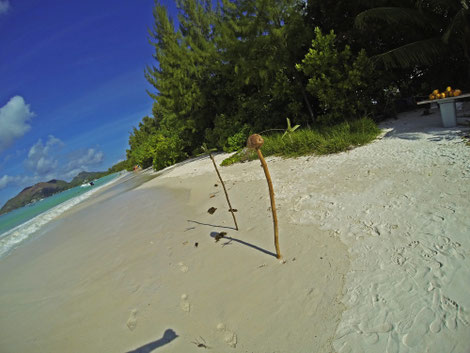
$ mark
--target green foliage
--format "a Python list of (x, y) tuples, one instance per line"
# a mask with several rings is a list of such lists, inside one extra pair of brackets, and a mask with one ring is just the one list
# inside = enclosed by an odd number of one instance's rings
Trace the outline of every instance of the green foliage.
[(322, 114), (319, 118), (322, 122), (330, 124), (337, 123), (341, 121), (355, 119), (368, 113), (371, 108), (371, 91), (373, 72), (373, 64), (367, 57), (363, 49), (355, 57), (348, 45), (341, 51), (336, 48), (335, 41), (336, 36), (333, 31), (325, 36), (317, 26), (315, 30), (315, 37), (312, 42), (312, 46), (303, 60), (297, 66), (308, 78), (307, 90), (317, 99), (322, 110)]
[(253, 129), (258, 131), (276, 127), (282, 127), (286, 115), (305, 122), (309, 118), (302, 92), (303, 88), (302, 75), (295, 70), (295, 65), (304, 55), (303, 47), (308, 45), (312, 37), (312, 30), (304, 24), (302, 13), (302, 2), (293, 0), (275, 0), (271, 1), (261, 0), (240, 0), (235, 2), (224, 0), (220, 25), (215, 31), (221, 35), (216, 39), (221, 52), (221, 59), (216, 99), (221, 101), (222, 113), (241, 124), (249, 124)]
[(110, 174), (122, 171), (123, 170), (127, 170), (132, 168), (128, 160), (124, 160), (117, 163), (108, 169), (107, 174)]
[(134, 128), (129, 138), (129, 143), (130, 149), (127, 150), (127, 160), (131, 169), (134, 165), (140, 165), (142, 168), (146, 168), (152, 165), (154, 157), (154, 152), (155, 136), (157, 135), (158, 131), (156, 119), (148, 117), (144, 117), (138, 128)]
[(299, 125), (295, 125), (293, 128), (291, 125), (290, 119), (288, 118), (286, 118), (287, 122), (287, 128), (282, 137), (283, 139), (286, 135), (290, 135), (291, 134), (301, 126)]
[(209, 148), (206, 143), (203, 143), (201, 147), (201, 151), (202, 151), (201, 155), (208, 155), (212, 153), (212, 152), (216, 152), (218, 150), (215, 148)]
[(427, 96), (434, 88), (449, 85), (462, 88), (464, 91), (470, 89), (470, 14), (468, 10), (468, 0), (366, 0), (362, 1), (308, 0), (305, 12), (306, 23), (312, 27), (318, 26), (325, 34), (333, 30), (337, 36), (337, 44), (342, 48), (345, 44), (349, 45), (354, 53), (358, 53), (362, 47), (367, 49), (367, 54), (375, 64), (376, 102), (374, 113), (383, 117), (390, 116), (390, 105), (382, 94), (381, 89), (393, 86), (399, 89), (398, 98), (410, 98), (418, 96)]
[[(302, 2), (295, 0), (280, 1), (250, 0), (240, 0), (235, 2), (223, 0), (215, 9), (211, 0), (177, 0), (179, 27), (175, 27), (164, 5), (157, 0), (154, 12), (155, 24), (151, 32), (151, 38), (155, 51), (156, 65), (147, 67), (145, 74), (148, 81), (156, 90), (149, 95), (154, 99), (153, 115), (158, 122), (157, 131), (164, 130), (164, 136), (179, 139), (183, 150), (173, 152), (175, 156), (193, 155), (204, 141), (211, 147), (232, 151), (243, 145), (250, 131), (281, 127), (285, 116), (291, 116), (300, 122), (308, 119), (305, 106), (306, 97), (302, 75), (295, 68), (295, 63), (305, 55), (302, 47), (310, 41), (312, 31), (304, 25), (301, 11)], [(139, 143), (130, 149), (132, 159), (148, 165), (150, 155), (156, 151), (155, 143), (161, 144), (161, 138), (151, 142)], [(171, 147), (179, 144), (164, 143), (167, 153)]]
[(246, 147), (245, 149), (241, 150), (229, 157), (223, 160), (220, 165), (223, 166), (227, 166), (235, 163), (248, 161), (249, 160), (254, 160), (257, 156), (256, 152), (248, 150)]
[(244, 146), (249, 135), (251, 130), (249, 126), (245, 124), (240, 131), (227, 138), (227, 142), (224, 146), (224, 148), (223, 148), (225, 152), (232, 152), (237, 150)]
[[(298, 130), (292, 133), (289, 139), (283, 139), (281, 134), (277, 133), (269, 136), (263, 136), (264, 142), (262, 149), (264, 156), (276, 155), (286, 157), (295, 157), (312, 154), (321, 155), (325, 154), (336, 153), (369, 143), (377, 137), (380, 131), (375, 123), (369, 118), (364, 118), (353, 121), (345, 122), (332, 126), (323, 126), (319, 127), (315, 130), (307, 129)], [(224, 166), (248, 160), (253, 160), (257, 158), (257, 154), (252, 151), (243, 150), (224, 160), (221, 165)]]
[[(467, 0), (426, 0), (414, 1), (410, 0), (399, 3), (390, 2), (392, 6), (379, 6), (368, 9), (358, 14), (355, 21), (357, 28), (368, 29), (378, 22), (383, 22), (396, 28), (403, 33), (402, 42), (390, 50), (383, 52), (376, 56), (388, 67), (392, 68), (403, 67), (413, 67), (418, 65), (431, 66), (442, 61), (449, 53), (449, 44), (459, 51), (463, 51), (470, 65), (470, 58), (469, 46), (470, 42), (470, 12)], [(453, 51), (452, 55), (457, 54)]]
[[(198, 153), (203, 142), (209, 147), (230, 152), (242, 148), (249, 134), (258, 131), (285, 129), (286, 116), (303, 127), (315, 126), (319, 134), (321, 125), (334, 125), (368, 116), (380, 120), (394, 115), (397, 99), (428, 93), (435, 88), (449, 85), (467, 90), (470, 80), (470, 36), (468, 0), (373, 0), (361, 1), (325, 0), (177, 0), (177, 24), (172, 19), (162, 0), (155, 0), (154, 25), (149, 34), (156, 62), (145, 69), (145, 76), (153, 88), (149, 94), (153, 101), (153, 117), (145, 117), (129, 136), (128, 167), (138, 164), (144, 167), (153, 166), (159, 169)], [(289, 126), (286, 136), (297, 136), (298, 130), (289, 134)], [(395, 64), (407, 61), (409, 66)], [(332, 146), (341, 146), (338, 140)], [(361, 48), (367, 48), (367, 54)]]
[(182, 160), (188, 156), (184, 151), (184, 145), (182, 140), (177, 136), (165, 136), (160, 133), (153, 137), (154, 141), (153, 162), (153, 166), (155, 170), (159, 170), (172, 165), (177, 162)]
[(226, 114), (221, 114), (216, 116), (213, 123), (213, 127), (206, 129), (205, 134), (205, 139), (209, 145), (218, 147), (223, 149), (226, 145), (228, 141), (228, 138), (236, 134), (242, 130), (243, 126), (240, 122), (233, 118), (229, 118)]

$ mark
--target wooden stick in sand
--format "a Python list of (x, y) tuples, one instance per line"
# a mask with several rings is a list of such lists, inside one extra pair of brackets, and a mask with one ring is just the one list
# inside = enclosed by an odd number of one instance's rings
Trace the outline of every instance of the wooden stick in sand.
[(264, 171), (267, 181), (269, 190), (271, 205), (271, 209), (273, 217), (274, 229), (274, 241), (276, 250), (277, 258), (280, 259), (282, 258), (280, 251), (278, 235), (278, 224), (276, 208), (275, 203), (274, 192), (272, 182), (266, 161), (265, 160), (260, 149), (264, 142), (263, 138), (259, 134), (254, 134), (249, 137), (247, 143), (247, 147), (256, 150)]
[(228, 192), (227, 191), (224, 183), (219, 172), (214, 159), (213, 155), (209, 152), (209, 155), (212, 161), (215, 168), (216, 172), (223, 187), (228, 205), (234, 221), (235, 225), (235, 228), (238, 232), (238, 227), (235, 215), (233, 209), (229, 200)]
[(228, 192), (227, 191), (224, 183), (219, 172), (214, 158), (211, 152), (211, 150), (209, 150), (205, 144), (202, 147), (202, 148), (204, 152), (209, 154), (209, 156), (211, 159), (219, 179), (223, 187), (228, 205), (234, 221), (235, 227), (235, 228), (238, 232), (238, 227), (235, 215), (233, 209), (229, 200)]

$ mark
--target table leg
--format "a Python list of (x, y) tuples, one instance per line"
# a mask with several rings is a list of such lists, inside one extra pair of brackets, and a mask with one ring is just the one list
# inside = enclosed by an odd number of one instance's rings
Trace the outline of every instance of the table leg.
[(456, 116), (455, 101), (449, 101), (451, 102), (447, 102), (439, 103), (440, 110), (442, 122), (444, 127), (454, 127), (457, 125)]

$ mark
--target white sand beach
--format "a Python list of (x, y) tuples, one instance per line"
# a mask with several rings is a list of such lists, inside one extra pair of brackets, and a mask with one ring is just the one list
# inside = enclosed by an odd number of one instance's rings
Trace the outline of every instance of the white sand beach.
[[(200, 352), (206, 349), (213, 352), (294, 353), (311, 352), (470, 353), (470, 148), (463, 136), (468, 127), (442, 128), (438, 112), (423, 117), (418, 109), (381, 124), (383, 135), (371, 144), (342, 153), (326, 156), (309, 156), (293, 159), (267, 158), (276, 195), (280, 228), (280, 246), (285, 264), (274, 257), (273, 228), (267, 186), (259, 160), (221, 168), (240, 229), (235, 231), (222, 188), (209, 158), (201, 158), (169, 168), (139, 187), (117, 194), (102, 192), (76, 206), (48, 225), (39, 236), (0, 259), (0, 353), (30, 352)], [(213, 235), (222, 231), (228, 234), (216, 243)], [(212, 216), (206, 211), (211, 207), (218, 208)], [(215, 156), (220, 163), (228, 155)]]

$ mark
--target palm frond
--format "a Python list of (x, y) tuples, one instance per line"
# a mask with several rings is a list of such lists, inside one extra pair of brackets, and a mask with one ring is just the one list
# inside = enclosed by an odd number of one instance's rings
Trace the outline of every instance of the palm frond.
[(367, 22), (371, 20), (379, 20), (391, 25), (398, 25), (402, 26), (407, 23), (410, 26), (418, 26), (422, 28), (427, 28), (431, 27), (435, 28), (439, 25), (431, 17), (416, 9), (396, 7), (377, 7), (362, 12), (356, 16), (355, 25), (357, 28), (364, 29), (367, 27)]
[(467, 0), (417, 0), (416, 3), (416, 7), (420, 9), (448, 9), (452, 11), (456, 11), (462, 6), (461, 2)]
[(386, 4), (390, 5), (390, 2), (387, 0), (356, 0), (358, 4), (364, 8), (368, 8), (381, 7), (386, 5)]
[(442, 37), (443, 43), (448, 43), (450, 37), (452, 33), (456, 34), (457, 32), (461, 36), (468, 32), (470, 26), (468, 21), (469, 11), (468, 9), (462, 8), (457, 13), (453, 18), (451, 23), (450, 23)]
[(395, 68), (399, 67), (404, 68), (408, 68), (417, 65), (431, 65), (435, 63), (437, 59), (442, 57), (442, 55), (446, 48), (440, 37), (433, 37), (433, 38), (422, 40), (407, 44), (374, 57), (373, 58), (377, 60), (381, 60), (384, 64), (386, 68)]
[(470, 6), (470, 4), (469, 0), (461, 0), (461, 4), (462, 6), (465, 10), (469, 10)]

